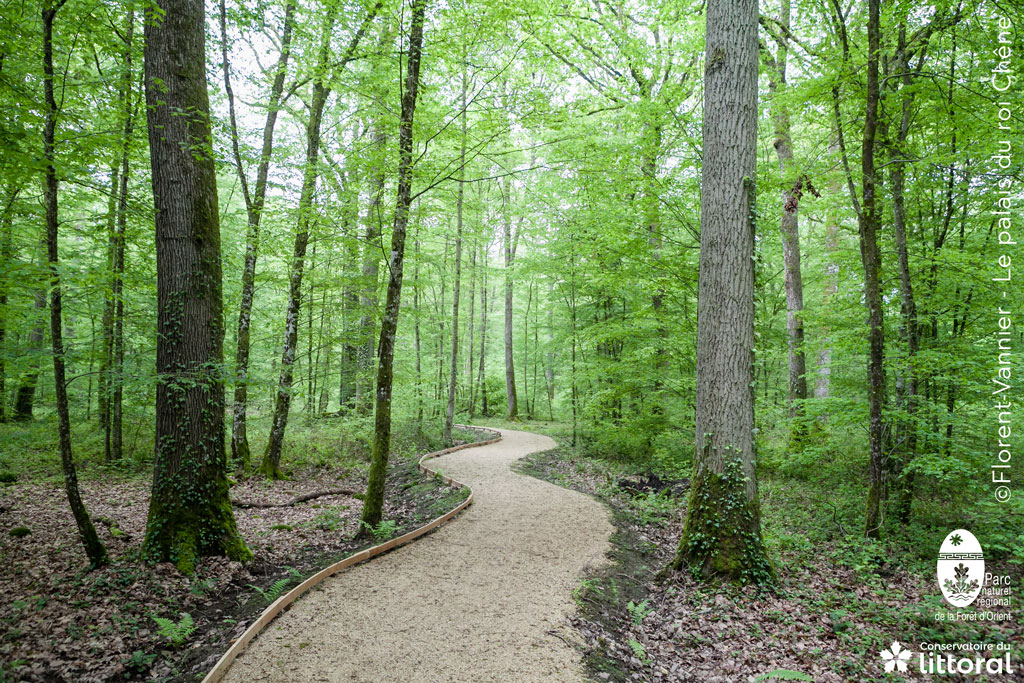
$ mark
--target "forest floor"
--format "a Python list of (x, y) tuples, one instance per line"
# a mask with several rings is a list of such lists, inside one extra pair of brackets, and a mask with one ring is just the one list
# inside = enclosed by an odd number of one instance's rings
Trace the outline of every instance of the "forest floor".
[[(415, 452), (393, 457), (387, 482), (384, 522), (376, 531), (377, 539), (356, 541), (366, 463), (345, 453), (297, 464), (289, 481), (270, 482), (258, 477), (243, 480), (230, 490), (234, 501), (281, 503), (301, 494), (330, 489), (349, 489), (355, 494), (324, 496), (289, 507), (235, 508), (238, 529), (256, 556), (247, 565), (208, 557), (191, 578), (184, 577), (170, 564), (147, 565), (139, 560), (149, 498), (149, 481), (139, 471), (126, 477), (101, 469), (86, 469), (81, 485), (82, 495), (113, 561), (110, 565), (90, 573), (59, 478), (33, 478), (23, 466), (17, 483), (6, 483), (0, 491), (0, 609), (0, 681), (73, 682), (147, 680), (195, 680), (209, 670), (228, 646), (272, 600), (305, 577), (357, 551), (422, 524), (457, 506), (468, 494), (417, 471)], [(195, 628), (177, 645), (153, 617), (181, 624), (186, 614)], [(460, 429), (455, 439), (465, 442), (486, 438)], [(432, 451), (434, 444), (419, 443), (416, 452)], [(321, 432), (319, 445), (329, 451), (329, 442)], [(3, 453), (7, 465), (17, 454)], [(23, 537), (10, 532), (24, 528)]]
[[(990, 642), (1010, 644), (1015, 663), (1024, 655), (1024, 628), (1019, 620), (998, 625), (976, 623), (936, 623), (933, 613), (945, 610), (934, 579), (934, 555), (922, 559), (896, 541), (868, 542), (843, 527), (833, 508), (819, 515), (822, 503), (804, 482), (782, 477), (761, 477), (763, 532), (778, 575), (778, 591), (759, 593), (754, 589), (700, 584), (686, 572), (665, 571), (678, 545), (685, 515), (687, 480), (677, 481), (661, 492), (662, 482), (623, 466), (562, 449), (532, 455), (517, 465), (519, 471), (593, 496), (612, 508), (616, 527), (611, 550), (612, 563), (584, 578), (573, 591), (578, 610), (573, 622), (585, 642), (586, 673), (592, 680), (723, 683), (750, 682), (771, 671), (782, 669), (810, 674), (817, 683), (917, 680), (914, 674), (885, 674), (878, 653), (896, 639), (914, 649), (919, 642)], [(1014, 575), (1013, 585), (1020, 585), (1020, 567), (995, 562), (989, 571)], [(1017, 666), (1015, 676), (996, 676), (990, 680), (1024, 680), (1024, 671)], [(944, 680), (985, 681), (986, 676), (952, 676)]]
[(579, 681), (583, 676), (578, 642), (567, 619), (574, 610), (571, 591), (587, 568), (595, 569), (604, 562), (612, 527), (606, 507), (588, 496), (513, 472), (509, 465), (529, 453), (553, 448), (556, 444), (548, 437), (516, 431), (503, 431), (503, 441), (433, 459), (430, 467), (467, 484), (473, 489), (474, 503), (452, 523), (411, 544), (330, 578), (277, 619), (236, 661), (225, 680), (233, 683), (324, 681)]

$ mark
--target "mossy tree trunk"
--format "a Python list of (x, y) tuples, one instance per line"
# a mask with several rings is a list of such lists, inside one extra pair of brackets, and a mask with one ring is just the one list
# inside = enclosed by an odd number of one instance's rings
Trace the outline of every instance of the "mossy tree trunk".
[(384, 489), (390, 445), (393, 362), (403, 275), (405, 241), (412, 195), (412, 177), (413, 125), (419, 82), (426, 0), (413, 0), (405, 80), (402, 98), (399, 132), (399, 156), (397, 197), (389, 265), (389, 278), (378, 349), (378, 367), (375, 397), (375, 428), (369, 476), (361, 518), (364, 527), (375, 527), (381, 522), (384, 494)]
[(753, 433), (754, 263), (758, 56), (757, 51), (758, 0), (713, 0), (708, 4), (706, 33), (701, 226), (698, 310), (696, 422), (696, 456), (688, 512), (674, 567), (688, 566), (699, 577), (768, 585), (774, 578), (761, 538)]
[(252, 556), (237, 530), (228, 491), (224, 433), (224, 410), (222, 274), (215, 161), (210, 144), (211, 136), (206, 75), (204, 5), (201, 0), (164, 0), (160, 8), (148, 7), (145, 25), (145, 85), (155, 210), (158, 316), (155, 471), (142, 556), (151, 561), (172, 561), (183, 573), (192, 573), (200, 556), (222, 555), (242, 562)]

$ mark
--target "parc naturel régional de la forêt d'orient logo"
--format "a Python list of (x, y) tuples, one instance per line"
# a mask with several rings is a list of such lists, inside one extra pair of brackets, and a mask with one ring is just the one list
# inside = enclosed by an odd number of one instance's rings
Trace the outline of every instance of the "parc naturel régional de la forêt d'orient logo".
[(985, 565), (981, 546), (976, 537), (969, 531), (958, 528), (947, 535), (940, 548), (937, 564), (938, 583), (946, 602), (955, 607), (967, 607), (975, 601), (982, 589)]

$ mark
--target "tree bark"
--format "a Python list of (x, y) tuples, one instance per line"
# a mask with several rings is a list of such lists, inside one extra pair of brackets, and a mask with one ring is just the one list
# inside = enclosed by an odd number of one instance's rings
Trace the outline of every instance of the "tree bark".
[(7, 274), (11, 268), (13, 260), (12, 245), (12, 228), (14, 208), (20, 189), (12, 184), (7, 187), (3, 212), (0, 216), (0, 266), (4, 270), (0, 275), (0, 423), (7, 421), (6, 389), (7, 371), (6, 362), (7, 350), (6, 345), (8, 296), (10, 280)]
[(295, 358), (297, 351), (299, 318), (302, 294), (302, 283), (310, 229), (313, 223), (313, 200), (317, 182), (322, 114), (330, 91), (324, 84), (330, 53), (330, 37), (334, 22), (333, 10), (329, 10), (322, 35), (310, 109), (310, 116), (306, 126), (306, 158), (298, 209), (298, 226), (295, 237), (289, 277), (290, 288), (285, 320), (285, 331), (280, 374), (268, 444), (259, 470), (270, 479), (286, 479), (280, 467), (284, 437), (290, 410)]
[(381, 521), (384, 498), (384, 486), (390, 447), (393, 362), (402, 284), (405, 241), (412, 195), (413, 145), (413, 123), (419, 85), (426, 0), (413, 0), (405, 79), (402, 97), (399, 131), (399, 156), (397, 197), (389, 265), (389, 279), (378, 349), (378, 367), (375, 397), (375, 427), (369, 476), (361, 518), (363, 530), (376, 527)]
[(455, 406), (455, 399), (458, 375), (459, 315), (463, 230), (463, 217), (465, 162), (467, 139), (467, 116), (466, 111), (467, 89), (467, 57), (463, 54), (461, 94), (461, 108), (462, 112), (460, 158), (459, 174), (456, 207), (455, 267), (453, 289), (451, 346), (451, 358), (447, 400), (446, 418), (443, 433), (443, 442), (448, 447), (453, 446), (452, 434)]
[(512, 266), (514, 261), (517, 240), (513, 236), (513, 227), (509, 212), (511, 186), (506, 177), (503, 195), (504, 243), (504, 263), (505, 267), (504, 278), (505, 285), (504, 292), (504, 333), (505, 351), (506, 397), (507, 402), (506, 415), (506, 420), (513, 421), (518, 420), (518, 406), (514, 364), (513, 339), (513, 289)]
[(234, 375), (235, 383), (232, 414), (231, 457), (242, 469), (249, 466), (251, 456), (247, 436), (246, 418), (251, 319), (254, 296), (255, 269), (259, 250), (259, 228), (264, 205), (275, 131), (290, 55), (296, 5), (294, 0), (287, 1), (281, 39), (281, 49), (272, 82), (254, 193), (250, 195), (238, 143), (238, 133), (227, 51), (226, 12), (225, 1), (220, 1), (223, 70), (226, 94), (228, 98), (233, 154), (247, 213), (247, 234), (241, 284), (241, 294), (237, 327), (237, 344)]
[[(797, 445), (802, 440), (805, 430), (802, 424), (803, 404), (807, 397), (806, 364), (804, 351), (803, 302), (798, 207), (802, 181), (798, 180), (782, 191), (783, 208), (780, 223), (780, 230), (782, 237), (787, 311), (788, 363), (788, 397), (790, 416), (793, 420), (791, 438)], [(790, 0), (782, 0), (779, 24), (784, 30), (779, 40), (773, 72), (769, 80), (772, 116), (775, 136), (774, 146), (784, 181), (788, 184), (787, 174), (794, 166), (790, 116), (788, 108), (779, 98), (786, 86), (788, 49), (788, 35), (790, 19)]]
[(125, 244), (127, 228), (130, 158), (135, 122), (135, 109), (132, 90), (133, 77), (132, 50), (135, 20), (134, 4), (130, 2), (125, 33), (124, 66), (120, 97), (122, 107), (123, 123), (116, 224), (113, 237), (112, 281), (111, 285), (113, 305), (112, 352), (112, 370), (107, 384), (110, 391), (109, 410), (109, 458), (114, 461), (123, 460), (123, 383), (124, 351), (124, 302)]
[(191, 574), (201, 556), (222, 555), (241, 562), (253, 557), (237, 530), (228, 492), (224, 435), (223, 318), (221, 253), (215, 164), (212, 147), (206, 74), (204, 3), (200, 0), (164, 0), (160, 9), (148, 7), (145, 19), (145, 84), (155, 215), (158, 314), (155, 467), (143, 554), (150, 562), (171, 561), (184, 573)]
[(61, 0), (55, 4), (50, 0), (46, 0), (42, 11), (44, 91), (46, 110), (43, 136), (45, 168), (44, 199), (47, 249), (50, 277), (50, 324), (60, 451), (66, 494), (82, 542), (91, 566), (95, 568), (107, 564), (109, 560), (105, 548), (99, 538), (80, 495), (72, 450), (62, 331), (62, 299), (58, 247), (58, 180), (55, 165), (55, 136), (58, 107), (54, 96), (53, 25), (57, 13), (66, 0)]
[(745, 583), (768, 584), (775, 579), (762, 542), (755, 466), (753, 393), (755, 210), (758, 57), (757, 52), (758, 5), (756, 0), (711, 0), (707, 5), (705, 63), (702, 189), (698, 305), (697, 371), (695, 462), (688, 512), (674, 567), (688, 566), (705, 579), (716, 577)]
[[(293, 369), (297, 347), (303, 271), (313, 212), (313, 199), (318, 171), (321, 123), (323, 110), (330, 91), (324, 83), (331, 53), (330, 37), (334, 22), (334, 14), (332, 8), (328, 13), (320, 47), (310, 109), (310, 116), (306, 126), (307, 150), (298, 210), (299, 225), (295, 238), (289, 278), (289, 296), (286, 313), (284, 341), (281, 360), (281, 368), (269, 440), (260, 467), (262, 473), (272, 479), (284, 479), (280, 464), (285, 432), (290, 409)], [(381, 6), (378, 2), (371, 10), (352, 38), (338, 67), (342, 70), (352, 58), (362, 37)]]
[(481, 258), (482, 268), (481, 301), (481, 328), (478, 382), (481, 392), (481, 414), (486, 417), (489, 413), (487, 400), (485, 367), (486, 363), (486, 342), (487, 320), (488, 292), (487, 288), (488, 260), (486, 245), (482, 250)]
[(882, 523), (880, 505), (882, 494), (884, 466), (884, 428), (882, 412), (885, 398), (883, 313), (880, 290), (880, 271), (881, 261), (877, 238), (879, 219), (876, 203), (876, 187), (875, 150), (878, 119), (879, 86), (880, 0), (868, 0), (868, 51), (866, 105), (864, 131), (862, 142), (862, 202), (858, 220), (862, 263), (864, 268), (865, 302), (868, 309), (868, 319), (870, 354), (869, 369), (869, 482), (865, 521), (865, 536), (878, 539)]

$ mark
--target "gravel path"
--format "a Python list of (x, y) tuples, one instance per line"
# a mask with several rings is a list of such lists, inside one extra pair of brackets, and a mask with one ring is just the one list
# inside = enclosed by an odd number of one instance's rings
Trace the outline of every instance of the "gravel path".
[(502, 442), (461, 451), (430, 461), (430, 466), (471, 486), (475, 502), (462, 515), (425, 538), (326, 580), (271, 624), (235, 662), (224, 681), (235, 683), (270, 681), (277, 683), (383, 681), (578, 681), (583, 678), (578, 651), (566, 643), (576, 639), (565, 618), (574, 610), (571, 594), (585, 568), (602, 564), (612, 529), (606, 510), (590, 497), (510, 471), (509, 464), (530, 453), (554, 448), (555, 442), (545, 436), (502, 429)]

